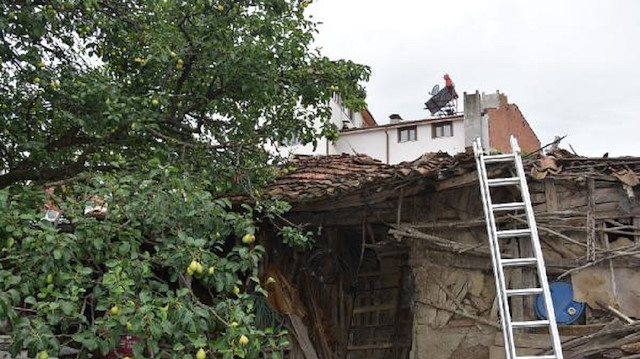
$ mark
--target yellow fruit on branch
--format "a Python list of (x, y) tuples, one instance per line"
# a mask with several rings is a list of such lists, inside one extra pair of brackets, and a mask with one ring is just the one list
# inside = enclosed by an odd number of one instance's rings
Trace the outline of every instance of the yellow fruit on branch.
[(40, 351), (38, 354), (37, 358), (40, 359), (48, 359), (49, 357), (48, 352), (46, 351)]
[(240, 336), (239, 341), (238, 339), (239, 344), (243, 345), (243, 346), (248, 344), (249, 342), (249, 341), (248, 337), (243, 334), (243, 335)]
[(120, 308), (116, 305), (115, 304), (112, 308), (111, 306), (110, 313), (113, 315), (118, 315), (120, 312)]
[(196, 260), (192, 260), (189, 265), (188, 268), (189, 269), (193, 272), (195, 272), (197, 269), (199, 264)]
[(249, 234), (245, 234), (242, 239), (242, 242), (246, 244), (250, 244), (254, 242), (255, 240), (255, 235), (253, 234), (247, 233)]
[(205, 359), (206, 357), (206, 351), (205, 353), (204, 349), (200, 348), (197, 352), (196, 355), (196, 359)]
[(238, 286), (234, 286), (232, 290), (232, 293), (236, 295), (237, 297), (240, 293), (240, 290)]

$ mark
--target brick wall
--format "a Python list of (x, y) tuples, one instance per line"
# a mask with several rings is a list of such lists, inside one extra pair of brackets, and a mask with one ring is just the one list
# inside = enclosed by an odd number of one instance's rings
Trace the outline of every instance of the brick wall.
[(510, 135), (515, 135), (521, 148), (524, 153), (528, 153), (540, 148), (541, 144), (537, 136), (532, 129), (517, 106), (518, 105), (508, 103), (507, 95), (500, 94), (499, 108), (490, 108), (486, 110), (489, 120), (489, 144), (491, 148), (503, 152), (511, 152), (511, 148), (509, 142)]

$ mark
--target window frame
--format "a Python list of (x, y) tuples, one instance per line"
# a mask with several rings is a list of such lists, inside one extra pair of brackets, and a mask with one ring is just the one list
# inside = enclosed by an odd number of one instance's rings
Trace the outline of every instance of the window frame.
[[(433, 139), (440, 138), (453, 137), (454, 135), (453, 121), (442, 121), (444, 122), (439, 122), (431, 124), (432, 132), (432, 137)], [(445, 134), (445, 128), (448, 128), (446, 127), (450, 128), (450, 134), (448, 135)], [(440, 129), (441, 134), (438, 134), (438, 133)]]
[[(407, 126), (399, 127), (397, 130), (398, 139), (397, 143), (413, 142), (418, 141), (417, 134), (417, 125), (409, 125), (411, 126)], [(404, 132), (408, 133), (407, 134), (406, 139), (403, 140), (402, 133)], [(411, 135), (413, 132), (413, 138)]]

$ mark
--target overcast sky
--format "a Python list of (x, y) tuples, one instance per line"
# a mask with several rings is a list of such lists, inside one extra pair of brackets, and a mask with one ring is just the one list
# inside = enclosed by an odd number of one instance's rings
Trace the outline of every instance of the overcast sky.
[(597, 1), (593, 0), (568, 1), (562, 0), (443, 0), (439, 1), (411, 0), (380, 1), (376, 0), (315, 0), (308, 12), (320, 23), (317, 44), (330, 59), (345, 58), (371, 66), (372, 76), (367, 86), (369, 108), (379, 123), (387, 123), (389, 114), (398, 113), (407, 120), (429, 117), (424, 105), (434, 84), (443, 85), (442, 75), (449, 72), (461, 96), (463, 92), (494, 92), (498, 90), (508, 96), (509, 102), (517, 104), (544, 144), (552, 141), (555, 135), (569, 135), (560, 146), (567, 148), (570, 143), (579, 155), (600, 156), (606, 152), (613, 156), (640, 155), (640, 1), (630, 0)]

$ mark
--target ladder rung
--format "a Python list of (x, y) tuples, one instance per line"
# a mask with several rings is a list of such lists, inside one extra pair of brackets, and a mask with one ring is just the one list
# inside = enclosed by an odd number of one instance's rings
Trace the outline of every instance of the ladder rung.
[(542, 355), (538, 356), (516, 356), (515, 359), (556, 359), (558, 358), (554, 355)]
[(504, 203), (494, 204), (493, 203), (491, 207), (493, 211), (508, 211), (521, 210), (525, 209), (525, 203), (523, 202), (510, 202), (508, 203)]
[(484, 156), (484, 162), (489, 164), (490, 163), (508, 162), (514, 160), (514, 154), (512, 153), (508, 153), (510, 154), (506, 154), (490, 155)]
[(522, 266), (532, 265), (537, 263), (536, 258), (534, 257), (527, 257), (523, 258), (514, 258), (502, 259), (501, 262), (503, 267)]
[(507, 296), (519, 296), (534, 295), (542, 293), (542, 288), (525, 288), (521, 289), (507, 289), (506, 292)]
[(540, 327), (547, 326), (550, 324), (549, 320), (538, 320), (534, 321), (521, 321), (511, 322), (512, 327), (515, 328), (525, 328)]
[(488, 183), (489, 187), (507, 186), (512, 185), (519, 185), (520, 183), (520, 178), (516, 177), (510, 177), (508, 178), (498, 178), (488, 179)]
[(498, 239), (511, 238), (518, 237), (527, 236), (531, 234), (531, 230), (527, 228), (526, 229), (522, 229), (506, 230), (498, 231), (496, 232), (497, 236)]

